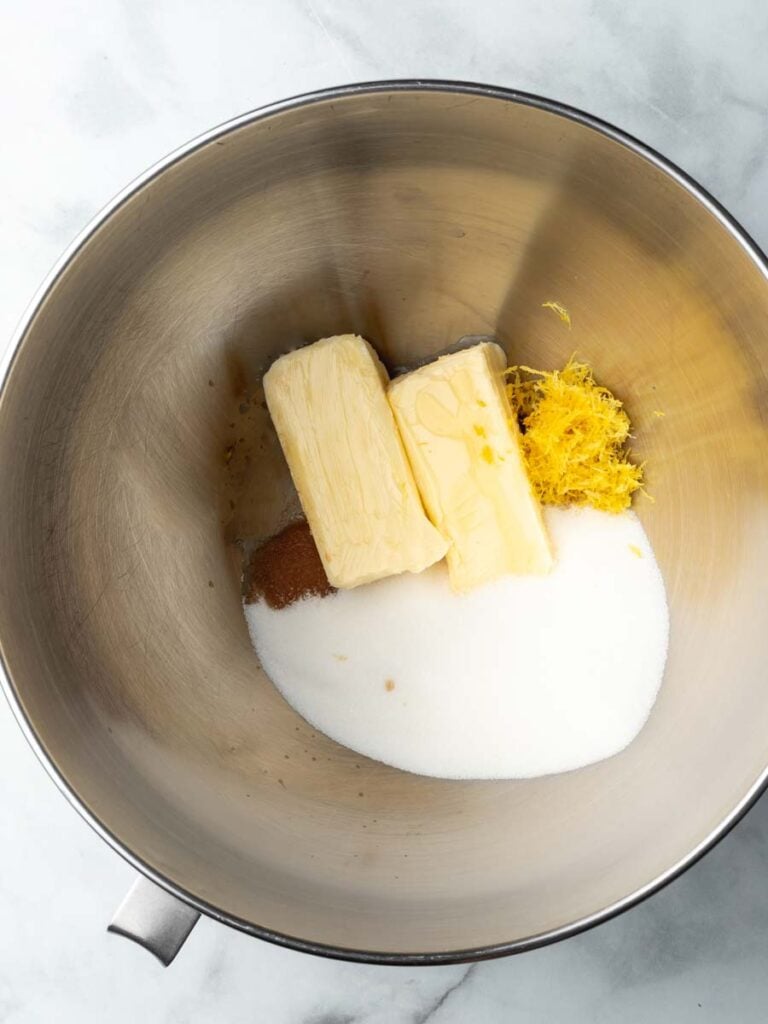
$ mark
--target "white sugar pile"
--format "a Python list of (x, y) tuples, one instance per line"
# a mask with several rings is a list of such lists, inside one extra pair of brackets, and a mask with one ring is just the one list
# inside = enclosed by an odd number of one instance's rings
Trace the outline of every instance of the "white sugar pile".
[(417, 576), (407, 574), (323, 598), (308, 598), (277, 611), (262, 603), (245, 606), (251, 637), (265, 670), (290, 704), (315, 727), (355, 751), (404, 770), (445, 778), (498, 778), (529, 777), (579, 768), (619, 752), (638, 734), (652, 707), (663, 676), (668, 637), (668, 614), (663, 581), (642, 526), (633, 514), (614, 515), (590, 510), (547, 510), (546, 519), (556, 552), (556, 566), (548, 577), (507, 577), (460, 597), (451, 592), (443, 564)]

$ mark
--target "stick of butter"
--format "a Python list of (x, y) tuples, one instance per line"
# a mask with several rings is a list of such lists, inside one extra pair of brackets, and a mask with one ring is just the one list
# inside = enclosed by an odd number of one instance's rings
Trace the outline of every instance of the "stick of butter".
[(339, 588), (350, 588), (404, 571), (419, 572), (443, 557), (449, 544), (427, 518), (386, 395), (387, 373), (371, 346), (359, 336), (345, 335), (324, 339), (280, 357), (263, 378), (266, 401), (330, 584)]
[(505, 354), (497, 344), (487, 342), (450, 354), (392, 381), (387, 392), (428, 514), (439, 531), (452, 542), (446, 557), (453, 589), (463, 591), (507, 573), (545, 573), (551, 568), (553, 560), (539, 504), (531, 489), (519, 443), (519, 429), (504, 392)]

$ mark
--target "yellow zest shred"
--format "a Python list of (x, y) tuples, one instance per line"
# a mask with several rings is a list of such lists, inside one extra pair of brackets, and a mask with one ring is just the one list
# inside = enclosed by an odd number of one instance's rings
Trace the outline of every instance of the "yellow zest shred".
[(630, 551), (638, 558), (643, 558), (643, 553), (640, 547), (633, 544), (628, 545)]
[(542, 308), (548, 308), (555, 312), (562, 321), (567, 324), (570, 331), (571, 327), (571, 318), (567, 309), (559, 303), (552, 300), (542, 303)]
[(597, 384), (589, 366), (572, 358), (562, 370), (550, 372), (536, 370), (525, 366), (511, 367), (508, 371), (507, 393), (522, 428), (521, 442), (532, 486), (540, 501), (548, 505), (589, 505), (601, 510), (618, 513), (630, 507), (633, 493), (643, 486), (643, 466), (630, 462), (626, 447), (631, 423), (621, 402), (607, 389)]

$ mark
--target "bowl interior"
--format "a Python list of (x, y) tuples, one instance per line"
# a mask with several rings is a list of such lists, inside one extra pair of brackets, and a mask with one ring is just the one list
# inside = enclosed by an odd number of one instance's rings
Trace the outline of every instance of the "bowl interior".
[[(767, 635), (759, 602), (768, 560), (768, 466), (765, 326), (768, 298), (764, 273), (733, 230), (685, 186), (646, 156), (590, 125), (543, 108), (478, 92), (392, 88), (337, 95), (236, 124), (185, 154), (129, 196), (70, 260), (29, 323), (0, 404), (0, 556), (4, 568), (0, 615), (3, 656), (18, 700), (52, 763), (86, 807), (122, 845), (181, 889), (242, 923), (329, 946), (396, 954), (463, 950), (521, 941), (591, 917), (652, 883), (690, 854), (742, 803), (768, 764)], [(529, 781), (449, 783), (407, 775), (355, 755), (315, 732), (287, 706), (259, 669), (240, 609), (240, 553), (234, 542), (268, 536), (296, 499), (262, 400), (260, 374), (277, 354), (304, 341), (349, 330), (368, 336), (391, 368), (426, 357), (465, 335), (494, 334), (515, 362), (556, 367), (577, 351), (628, 405), (654, 500), (637, 503), (666, 578), (673, 622), (666, 682), (648, 725), (624, 754), (579, 772)], [(571, 311), (572, 331), (541, 304), (551, 299)]]

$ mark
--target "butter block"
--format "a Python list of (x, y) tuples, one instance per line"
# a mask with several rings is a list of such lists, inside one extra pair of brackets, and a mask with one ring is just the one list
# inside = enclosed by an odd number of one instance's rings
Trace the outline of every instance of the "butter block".
[(371, 346), (359, 336), (343, 335), (322, 340), (278, 358), (264, 377), (265, 398), (308, 522), (330, 583), (337, 588), (350, 588), (405, 571), (419, 572), (444, 557), (449, 543), (428, 520), (386, 396), (387, 373)]
[(486, 342), (445, 356), (389, 383), (388, 394), (427, 513), (438, 530), (452, 543), (446, 555), (453, 589), (464, 591), (505, 574), (546, 573), (554, 562), (538, 501), (531, 488), (519, 443), (519, 429), (504, 392), (505, 354), (496, 343)]

